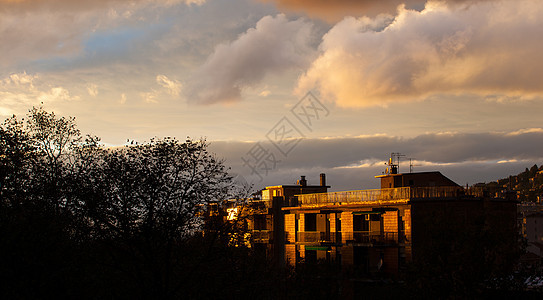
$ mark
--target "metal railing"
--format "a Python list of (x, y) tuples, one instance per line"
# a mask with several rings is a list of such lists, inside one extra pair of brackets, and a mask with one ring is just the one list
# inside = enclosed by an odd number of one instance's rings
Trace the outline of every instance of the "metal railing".
[(252, 232), (252, 236), (253, 242), (260, 243), (266, 243), (272, 238), (273, 232), (274, 231), (262, 230), (253, 230)]
[(308, 243), (340, 243), (343, 241), (352, 243), (393, 244), (398, 244), (398, 232), (386, 232), (380, 233), (359, 231), (349, 232), (324, 232), (312, 231), (310, 232), (297, 232), (297, 242)]
[(265, 208), (265, 209), (273, 207), (272, 206), (272, 201), (270, 200), (249, 200), (248, 203), (248, 205), (254, 208)]
[(459, 187), (410, 187), (410, 198), (449, 198), (461, 196), (465, 194), (464, 188), (457, 186)]
[(300, 242), (320, 242), (324, 240), (325, 238), (325, 232), (311, 231), (313, 232), (298, 232), (297, 235), (297, 240)]
[(380, 233), (359, 231), (355, 231), (353, 232), (346, 232), (342, 233), (343, 239), (348, 242), (361, 243), (369, 243), (376, 244), (374, 243), (394, 244), (398, 243), (398, 232), (384, 232)]
[(310, 231), (302, 231), (297, 233), (298, 237), (297, 241), (304, 243), (332, 243), (341, 242), (341, 232), (332, 232)]
[(342, 203), (375, 202), (386, 202), (402, 200), (407, 200), (415, 198), (432, 198), (455, 197), (465, 194), (463, 187), (401, 187), (399, 188), (361, 190), (323, 193), (305, 194), (297, 195), (299, 203), (303, 205)]

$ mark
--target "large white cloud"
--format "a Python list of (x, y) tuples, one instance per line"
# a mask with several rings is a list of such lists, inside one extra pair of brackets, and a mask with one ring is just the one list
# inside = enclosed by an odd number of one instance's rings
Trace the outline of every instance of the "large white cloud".
[(475, 94), (492, 98), (530, 99), (542, 96), (543, 60), (540, 55), (543, 49), (543, 14), (543, 2), (527, 0), (515, 1), (500, 1), (473, 3), (469, 5), (448, 6), (437, 2), (429, 2), (423, 11), (410, 10), (400, 7), (396, 17), (356, 18), (349, 17), (338, 23), (324, 36), (320, 48), (322, 52), (298, 82), (299, 93), (315, 87), (327, 98), (335, 100), (338, 105), (345, 107), (360, 107), (385, 104), (397, 101), (421, 100), (431, 95), (448, 94)]
[(195, 73), (191, 82), (189, 82), (186, 95), (189, 101), (208, 104), (212, 103), (237, 101), (241, 99), (241, 93), (244, 88), (253, 87), (259, 83), (267, 74), (278, 74), (289, 69), (299, 69), (307, 67), (313, 56), (314, 50), (311, 46), (313, 37), (311, 24), (301, 19), (290, 21), (283, 15), (263, 17), (257, 24), (255, 28), (250, 29), (236, 40), (230, 43), (217, 46), (214, 52), (200, 68)]

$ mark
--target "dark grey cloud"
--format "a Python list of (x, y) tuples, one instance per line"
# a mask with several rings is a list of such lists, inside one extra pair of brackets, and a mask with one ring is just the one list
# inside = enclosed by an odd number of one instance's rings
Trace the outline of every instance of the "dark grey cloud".
[[(380, 188), (380, 181), (374, 176), (381, 175), (384, 168), (384, 164), (360, 168), (334, 168), (330, 169), (324, 168), (299, 168), (293, 169), (283, 166), (275, 171), (270, 173), (260, 181), (254, 176), (245, 175), (248, 180), (253, 179), (254, 188), (259, 189), (269, 185), (295, 184), (302, 174), (307, 177), (308, 184), (319, 184), (319, 173), (325, 173), (327, 178), (327, 185), (331, 185), (331, 191), (338, 191), (368, 189), (376, 189)], [(412, 167), (414, 172), (433, 171), (438, 171), (460, 185), (471, 185), (481, 182), (490, 182), (523, 172), (526, 167), (530, 167), (535, 163), (540, 166), (543, 160), (537, 161), (520, 161), (505, 163), (493, 164), (482, 162), (468, 162), (445, 165), (417, 166)]]
[[(410, 138), (383, 136), (355, 137), (351, 138), (306, 139), (301, 141), (285, 160), (289, 166), (294, 168), (311, 166), (329, 168), (351, 166), (367, 160), (387, 160), (390, 152), (401, 152), (418, 160), (436, 163), (454, 163), (470, 161), (508, 160), (515, 159), (519, 160), (543, 158), (543, 130), (533, 129), (514, 133), (459, 133), (425, 134)], [(229, 142), (216, 141), (212, 143), (212, 147), (219, 155), (224, 155), (228, 162), (234, 162), (252, 147), (255, 143)], [(270, 142), (260, 142), (265, 148), (274, 149)]]
[[(269, 171), (262, 184), (292, 184), (300, 175), (315, 176), (314, 182), (318, 182), (318, 174), (322, 172), (332, 174), (336, 179), (331, 179), (337, 187), (352, 188), (372, 185), (374, 175), (379, 175), (385, 168), (384, 162), (388, 160), (391, 152), (400, 152), (414, 159), (415, 171), (424, 171), (443, 170), (450, 173), (451, 178), (461, 183), (495, 180), (516, 172), (535, 163), (540, 164), (543, 160), (543, 129), (531, 129), (510, 133), (459, 133), (425, 134), (410, 138), (375, 136), (348, 138), (304, 139), (285, 157), (280, 155), (269, 142), (259, 142), (262, 147), (276, 154), (276, 159), (280, 161), (275, 170)], [(219, 157), (223, 157), (234, 172), (258, 180), (248, 167), (243, 165), (242, 157), (246, 157), (249, 151), (256, 143), (214, 141), (210, 147)], [(403, 172), (409, 171), (409, 164), (405, 159), (401, 166)]]

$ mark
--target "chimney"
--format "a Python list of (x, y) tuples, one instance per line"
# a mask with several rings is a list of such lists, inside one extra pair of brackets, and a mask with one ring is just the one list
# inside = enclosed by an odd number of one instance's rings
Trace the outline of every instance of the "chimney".
[(320, 176), (320, 186), (326, 186), (326, 177), (325, 173), (321, 173)]
[(305, 176), (301, 176), (301, 178), (302, 179), (298, 180), (298, 185), (302, 186), (303, 187), (307, 186), (307, 182), (305, 178)]

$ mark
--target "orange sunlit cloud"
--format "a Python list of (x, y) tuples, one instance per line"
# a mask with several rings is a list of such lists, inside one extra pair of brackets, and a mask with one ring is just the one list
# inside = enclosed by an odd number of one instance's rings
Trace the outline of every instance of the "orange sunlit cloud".
[(364, 107), (400, 101), (422, 100), (429, 96), (443, 94), (474, 94), (496, 98), (530, 99), (543, 96), (540, 79), (543, 75), (543, 60), (540, 55), (543, 45), (543, 40), (534, 37), (543, 35), (543, 19), (536, 17), (543, 14), (543, 6), (533, 1), (522, 1), (523, 5), (516, 1), (504, 1), (498, 6), (488, 2), (452, 8), (436, 2), (430, 3), (420, 12), (400, 7), (395, 18), (380, 17), (374, 18), (347, 18), (335, 25), (324, 37), (320, 48), (322, 53), (301, 77), (298, 83), (299, 94), (313, 87), (342, 107)]

